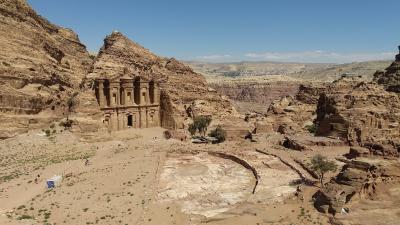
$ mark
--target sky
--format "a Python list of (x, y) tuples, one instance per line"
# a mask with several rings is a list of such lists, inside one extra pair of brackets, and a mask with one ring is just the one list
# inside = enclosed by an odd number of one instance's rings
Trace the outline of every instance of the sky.
[(102, 45), (105, 36), (116, 30), (158, 55), (185, 60), (216, 62), (255, 61), (302, 62), (333, 63), (344, 63), (358, 61), (393, 59), (400, 41), (399, 16), (400, 0), (241, 0), (89, 0), (27, 0), (34, 9), (53, 23), (74, 30), (90, 52), (96, 53)]

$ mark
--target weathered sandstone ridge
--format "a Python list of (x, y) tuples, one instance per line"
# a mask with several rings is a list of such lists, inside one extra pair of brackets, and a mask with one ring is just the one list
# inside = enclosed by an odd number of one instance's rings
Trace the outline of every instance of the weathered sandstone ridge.
[(65, 118), (68, 111), (67, 101), (72, 96), (76, 96), (76, 104), (70, 117), (75, 121), (75, 128), (82, 131), (94, 131), (101, 127), (101, 113), (93, 89), (93, 79), (97, 77), (112, 77), (118, 74), (132, 73), (161, 82), (163, 90), (161, 94), (162, 120), (162, 126), (169, 128), (180, 128), (191, 119), (187, 119), (194, 114), (213, 115), (215, 120), (236, 114), (229, 101), (225, 99), (214, 90), (207, 87), (204, 77), (176, 60), (159, 57), (130, 40), (117, 31), (105, 38), (103, 47), (94, 62), (76, 34), (72, 31), (52, 24), (44, 18), (40, 16), (23, 0), (0, 0), (0, 45), (2, 50), (0, 54), (0, 110), (1, 116), (0, 122), (5, 125), (0, 132), (0, 138), (10, 137), (33, 128), (43, 128), (53, 121)]
[(309, 133), (308, 127), (312, 125), (315, 118), (316, 104), (319, 95), (325, 89), (323, 84), (316, 83), (314, 84), (303, 84), (299, 86), (297, 93), (292, 96), (288, 95), (277, 99), (271, 102), (265, 115), (266, 116), (264, 120), (259, 122), (259, 126), (267, 126), (266, 130), (278, 132), (282, 134), (289, 135), (304, 133)]
[[(361, 157), (356, 157), (352, 154), (347, 155), (348, 159), (344, 158), (338, 159), (345, 163), (338, 175), (335, 177), (313, 196), (315, 200), (315, 206), (319, 211), (334, 214), (345, 214), (349, 211), (357, 216), (357, 211), (353, 212), (352, 210), (356, 210), (367, 200), (371, 201), (372, 206), (378, 202), (385, 202), (385, 209), (389, 211), (397, 208), (396, 202), (399, 196), (395, 192), (396, 188), (400, 181), (399, 171), (400, 167), (398, 160), (390, 160), (368, 154), (360, 148), (352, 148), (349, 152), (360, 151), (364, 152)], [(373, 211), (367, 211), (363, 213), (369, 213)], [(340, 219), (347, 219), (345, 217)]]
[[(400, 52), (396, 57), (394, 62), (384, 71), (377, 71), (374, 75), (374, 81), (375, 81), (379, 84), (383, 85), (387, 91), (398, 93), (400, 93)], [(400, 50), (400, 45), (399, 47), (399, 52)]]
[[(25, 130), (30, 124), (40, 124), (40, 119), (28, 118), (22, 115), (39, 113), (46, 109), (52, 109), (51, 114), (62, 114), (67, 97), (74, 91), (78, 89), (83, 77), (91, 70), (92, 62), (85, 46), (81, 44), (78, 37), (73, 31), (54, 25), (39, 15), (23, 0), (0, 0), (0, 7), (0, 54), (0, 112), (5, 113), (0, 122), (6, 124), (11, 121), (8, 131), (0, 131), (0, 136), (6, 137), (18, 130)], [(7, 117), (19, 113), (20, 117)]]
[(111, 78), (119, 75), (128, 74), (133, 74), (138, 75), (150, 80), (151, 79), (161, 83), (161, 122), (163, 127), (170, 128), (182, 128), (192, 114), (213, 115), (213, 119), (220, 119), (226, 116), (230, 116), (235, 115), (235, 111), (228, 100), (223, 98), (214, 89), (209, 89), (203, 76), (194, 72), (191, 68), (181, 63), (173, 58), (164, 58), (157, 56), (146, 49), (130, 40), (119, 32), (114, 32), (105, 38), (104, 45), (101, 49), (95, 61), (93, 71), (86, 79), (86, 84), (91, 84), (94, 78)]
[(318, 102), (316, 123), (318, 127), (317, 135), (324, 136), (329, 136), (339, 138), (354, 146), (363, 146), (373, 149), (375, 153), (381, 155), (398, 157), (400, 130), (399, 126), (400, 116), (400, 99), (396, 94), (385, 91), (382, 86), (375, 83), (368, 83), (357, 77), (343, 77), (332, 84), (321, 95)]
[(274, 100), (283, 96), (294, 96), (297, 92), (299, 87), (299, 83), (294, 81), (275, 81), (265, 82), (251, 81), (247, 82), (241, 81), (235, 82), (230, 82), (210, 83), (210, 86), (224, 95), (228, 97), (236, 103), (236, 107), (238, 111), (244, 113), (248, 113), (253, 111), (262, 113), (267, 111), (266, 105), (268, 105)]

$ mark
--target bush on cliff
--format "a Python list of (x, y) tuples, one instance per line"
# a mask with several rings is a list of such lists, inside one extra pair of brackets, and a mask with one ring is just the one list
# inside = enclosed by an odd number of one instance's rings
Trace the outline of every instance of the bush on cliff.
[(324, 182), (323, 184), (324, 179), (324, 175), (328, 172), (332, 172), (336, 171), (337, 167), (337, 166), (334, 161), (331, 161), (326, 158), (326, 157), (319, 154), (316, 154), (311, 160), (310, 168), (317, 174), (318, 174), (320, 183), (321, 184), (321, 188), (324, 187)]
[(216, 138), (218, 141), (218, 143), (221, 143), (225, 141), (226, 140), (226, 136), (227, 134), (225, 130), (220, 126), (217, 126), (215, 129), (210, 132), (209, 136)]
[(195, 116), (193, 123), (189, 125), (188, 130), (191, 134), (193, 136), (198, 132), (200, 135), (205, 136), (206, 133), (209, 125), (210, 125), (211, 121), (211, 118), (206, 116), (197, 116), (196, 118)]

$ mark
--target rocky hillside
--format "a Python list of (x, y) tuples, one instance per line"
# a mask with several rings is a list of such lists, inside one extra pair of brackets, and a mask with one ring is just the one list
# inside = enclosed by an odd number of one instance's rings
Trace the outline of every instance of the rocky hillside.
[(313, 70), (307, 70), (291, 75), (291, 77), (303, 80), (313, 81), (317, 81), (332, 82), (340, 78), (343, 74), (352, 75), (360, 75), (365, 77), (366, 79), (371, 80), (374, 74), (377, 70), (381, 70), (385, 68), (390, 65), (390, 61), (369, 61), (365, 62), (357, 62), (344, 64), (332, 65), (328, 66), (325, 68), (317, 68)]
[(398, 156), (398, 150), (400, 145), (399, 140), (400, 134), (399, 130), (400, 112), (400, 99), (396, 94), (385, 91), (382, 86), (372, 82), (365, 82), (362, 78), (352, 77), (343, 77), (332, 84), (321, 94), (318, 102), (316, 123), (318, 127), (317, 135), (326, 136), (330, 136), (340, 138), (352, 145), (368, 147), (384, 155), (391, 155)]
[(342, 64), (302, 63), (291, 63), (269, 62), (249, 62), (227, 63), (217, 63), (195, 62), (191, 61), (186, 63), (196, 71), (204, 74), (207, 80), (214, 83), (219, 82), (223, 82), (227, 78), (259, 77), (269, 77), (273, 75), (282, 75), (300, 80), (315, 81), (331, 82), (339, 78), (343, 74), (353, 74), (362, 75), (370, 79), (372, 79), (374, 73), (378, 70), (382, 70), (390, 65), (390, 61), (378, 61), (358, 62)]
[(249, 82), (240, 81), (236, 82), (232, 81), (233, 82), (210, 83), (211, 87), (230, 98), (234, 103), (237, 110), (242, 113), (256, 112), (263, 113), (267, 112), (269, 104), (274, 100), (281, 97), (286, 96), (293, 96), (297, 93), (299, 86), (299, 82), (293, 81), (272, 81), (267, 82), (247, 81)]
[(372, 80), (373, 75), (376, 71), (385, 68), (390, 65), (390, 61), (370, 61), (345, 64), (318, 64), (296, 63), (258, 62), (222, 63), (185, 62), (196, 71), (204, 74), (210, 86), (231, 99), (238, 111), (242, 113), (253, 112), (265, 113), (270, 103), (275, 99), (287, 96), (294, 96), (299, 85), (311, 82), (332, 82), (340, 78), (343, 74), (356, 76), (361, 75), (367, 80)]
[[(23, 0), (0, 0), (0, 7), (0, 110), (3, 114), (0, 121), (4, 125), (0, 133), (0, 137), (7, 137), (19, 130), (25, 130), (29, 127), (35, 127), (40, 121), (39, 117), (31, 118), (27, 115), (40, 113), (47, 109), (51, 111), (49, 116), (42, 116), (47, 118), (57, 114), (62, 115), (67, 98), (70, 94), (78, 89), (83, 77), (91, 70), (92, 62), (85, 47), (79, 40), (78, 36), (73, 31), (54, 25), (39, 15)], [(15, 118), (16, 113), (21, 115)]]
[(177, 128), (182, 127), (189, 120), (187, 110), (190, 106), (197, 114), (213, 115), (214, 119), (221, 119), (226, 116), (231, 116), (235, 114), (235, 111), (228, 100), (223, 98), (215, 91), (207, 86), (205, 78), (201, 75), (195, 72), (189, 67), (172, 58), (164, 58), (157, 56), (141, 46), (129, 39), (119, 32), (114, 32), (105, 38), (104, 45), (101, 49), (95, 61), (93, 73), (88, 76), (89, 82), (97, 77), (112, 77), (123, 74), (135, 73), (150, 79), (154, 79), (162, 84), (161, 102), (162, 112), (162, 126), (170, 128)]
[(188, 61), (187, 64), (195, 70), (205, 75), (207, 79), (216, 79), (219, 77), (248, 77), (259, 76), (282, 75), (293, 75), (302, 72), (310, 71), (319, 69), (319, 70), (327, 68), (332, 64), (305, 63), (292, 63), (270, 62), (245, 62), (223, 63), (212, 63), (202, 62)]
[[(374, 75), (374, 81), (382, 85), (384, 85), (386, 90), (391, 92), (400, 93), (400, 52), (396, 57), (394, 62), (384, 71), (377, 71)], [(400, 45), (399, 47), (399, 52), (400, 50)]]

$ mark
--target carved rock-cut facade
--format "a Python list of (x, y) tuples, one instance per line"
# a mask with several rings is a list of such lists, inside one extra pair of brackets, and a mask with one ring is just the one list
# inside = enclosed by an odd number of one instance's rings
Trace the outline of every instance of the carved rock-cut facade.
[(96, 97), (100, 107), (104, 114), (104, 121), (109, 130), (121, 130), (129, 128), (144, 128), (160, 126), (160, 91), (159, 84), (153, 81), (149, 81), (139, 76), (118, 76), (110, 79), (102, 78), (96, 79)]

